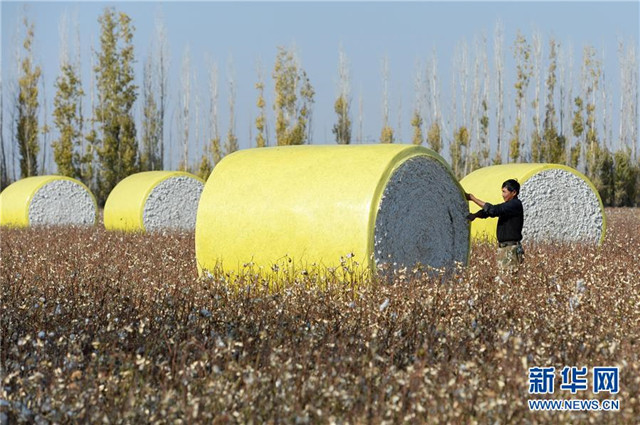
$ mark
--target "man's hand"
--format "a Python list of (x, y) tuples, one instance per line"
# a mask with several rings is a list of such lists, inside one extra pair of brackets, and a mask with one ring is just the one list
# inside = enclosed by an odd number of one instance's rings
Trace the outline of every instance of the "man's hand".
[(467, 220), (470, 221), (474, 221), (476, 219), (476, 215), (472, 213), (469, 213), (466, 217)]
[(470, 193), (465, 193), (466, 199), (473, 202), (482, 208), (484, 207), (485, 202), (479, 199), (472, 194)]

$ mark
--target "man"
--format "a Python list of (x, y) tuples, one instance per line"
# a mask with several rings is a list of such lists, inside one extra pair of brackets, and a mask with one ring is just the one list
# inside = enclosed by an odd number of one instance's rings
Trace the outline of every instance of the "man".
[(476, 198), (473, 194), (467, 193), (466, 198), (483, 208), (474, 214), (468, 214), (467, 219), (471, 221), (477, 218), (498, 217), (497, 231), (498, 247), (497, 258), (499, 267), (502, 271), (507, 270), (512, 272), (516, 272), (523, 260), (524, 252), (521, 245), (523, 224), (524, 220), (523, 207), (518, 195), (520, 190), (520, 184), (514, 179), (509, 179), (502, 184), (502, 195), (504, 203), (494, 205)]

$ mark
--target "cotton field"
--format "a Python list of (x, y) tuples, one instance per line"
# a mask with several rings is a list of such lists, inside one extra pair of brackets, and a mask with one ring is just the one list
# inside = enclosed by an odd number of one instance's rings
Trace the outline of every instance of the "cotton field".
[[(496, 278), (493, 245), (473, 245), (469, 265), (449, 274), (414, 275), (413, 270), (400, 270), (393, 280), (364, 281), (358, 273), (349, 273), (354, 258), (344, 257), (342, 273), (322, 273), (314, 269), (289, 282), (269, 282), (249, 273), (233, 286), (221, 271), (198, 279), (193, 233), (129, 234), (105, 231), (102, 227), (0, 229), (1, 351), (0, 423), (479, 423), (637, 423), (640, 417), (640, 276), (640, 209), (607, 209), (607, 232), (603, 245), (525, 243), (526, 259), (520, 277), (509, 283)], [(591, 389), (573, 394), (558, 388), (548, 396), (529, 395), (529, 367), (556, 367), (619, 367), (619, 393), (594, 395)], [(530, 412), (528, 398), (619, 400), (619, 410), (600, 412)]]

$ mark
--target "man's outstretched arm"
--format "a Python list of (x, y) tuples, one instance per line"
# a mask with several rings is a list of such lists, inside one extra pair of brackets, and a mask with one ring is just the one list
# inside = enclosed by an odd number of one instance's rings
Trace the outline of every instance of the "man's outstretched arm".
[(472, 221), (476, 219), (477, 218), (481, 218), (481, 219), (489, 217), (489, 216), (485, 210), (481, 209), (475, 213), (469, 213), (466, 218), (468, 219), (466, 220)]
[(467, 220), (472, 221), (476, 219), (477, 218), (487, 218), (488, 216), (487, 212), (484, 209), (485, 202), (479, 199), (472, 194), (470, 193), (466, 193), (466, 199), (475, 203), (483, 209), (480, 210), (475, 213), (470, 213), (466, 216)]
[(483, 208), (486, 202), (479, 199), (472, 194), (470, 193), (466, 193), (466, 199), (475, 203), (481, 208)]

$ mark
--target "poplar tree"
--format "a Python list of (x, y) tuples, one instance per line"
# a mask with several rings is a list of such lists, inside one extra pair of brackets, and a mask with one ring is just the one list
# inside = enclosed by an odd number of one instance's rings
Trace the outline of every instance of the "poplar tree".
[(182, 62), (181, 79), (180, 117), (180, 121), (182, 129), (181, 135), (182, 143), (182, 158), (179, 164), (178, 168), (184, 171), (188, 171), (189, 167), (189, 141), (191, 122), (191, 85), (192, 81), (190, 49), (188, 45), (183, 54)]
[(98, 104), (95, 110), (95, 120), (98, 125), (97, 149), (100, 168), (99, 173), (97, 198), (102, 206), (111, 191), (119, 181), (138, 170), (138, 146), (136, 138), (136, 130), (132, 110), (137, 96), (133, 70), (134, 52), (132, 41), (134, 28), (128, 15), (122, 12), (118, 13), (112, 8), (106, 8), (98, 20), (101, 26), (100, 49), (98, 53), (98, 62), (94, 69), (98, 93)]
[(57, 90), (54, 100), (54, 122), (59, 134), (58, 139), (53, 142), (54, 158), (59, 174), (80, 179), (87, 183), (90, 177), (82, 174), (82, 165), (89, 159), (82, 156), (82, 143), (83, 139), (82, 128), (81, 102), (84, 94), (76, 67), (68, 62), (63, 62), (60, 73), (55, 84)]
[(601, 159), (601, 148), (597, 131), (596, 116), (596, 95), (599, 88), (601, 75), (601, 63), (595, 58), (595, 49), (587, 45), (584, 49), (583, 76), (583, 82), (585, 86), (586, 113), (585, 128), (585, 148), (586, 172), (587, 176), (594, 180), (597, 187), (600, 191), (602, 183), (598, 181), (599, 171), (599, 162)]
[(423, 120), (419, 111), (416, 109), (413, 114), (411, 122), (411, 126), (413, 127), (413, 135), (412, 140), (413, 144), (418, 145), (422, 145), (424, 138), (422, 130)]
[(312, 111), (311, 109), (315, 93), (306, 73), (301, 67), (296, 59), (293, 50), (279, 46), (273, 73), (272, 75), (275, 83), (275, 94), (274, 109), (276, 117), (275, 133), (278, 145), (300, 145), (308, 142), (311, 126)]
[(140, 169), (144, 171), (151, 170), (162, 170), (164, 166), (164, 122), (166, 106), (168, 59), (168, 51), (166, 29), (162, 18), (159, 13), (156, 17), (155, 36), (150, 46), (148, 54), (143, 65), (142, 106), (142, 125), (140, 163)]
[[(469, 166), (470, 160), (469, 156), (471, 137), (471, 132), (468, 126), (469, 118), (467, 106), (468, 100), (468, 80), (469, 76), (468, 65), (468, 46), (465, 39), (456, 46), (456, 52), (453, 59), (454, 66), (452, 82), (452, 121), (453, 137), (449, 147), (452, 169), (457, 178), (463, 177)], [(459, 115), (457, 110), (458, 84), (460, 91), (460, 98), (461, 112)], [(458, 123), (461, 117), (461, 124)]]
[(332, 131), (336, 139), (336, 143), (341, 144), (351, 144), (351, 121), (349, 117), (349, 113), (350, 101), (345, 97), (341, 95), (336, 100), (334, 104), (334, 110), (338, 118), (338, 122), (333, 126)]
[(313, 116), (312, 106), (314, 102), (315, 91), (311, 84), (306, 71), (302, 70), (301, 73), (301, 77), (302, 85), (300, 89), (301, 106), (298, 118), (298, 125), (303, 129), (304, 139), (304, 143), (311, 142), (312, 126), (312, 120)]
[(144, 64), (143, 73), (143, 88), (142, 92), (143, 102), (142, 139), (142, 151), (140, 159), (140, 169), (144, 171), (155, 170), (162, 170), (162, 165), (161, 145), (162, 141), (160, 131), (160, 113), (156, 97), (157, 89), (155, 86), (153, 77), (154, 71), (153, 57), (149, 54)]
[(625, 148), (616, 152), (614, 156), (615, 160), (614, 185), (615, 189), (613, 195), (613, 205), (620, 207), (625, 206), (634, 206), (638, 190), (638, 167), (633, 165), (631, 158), (631, 152), (629, 148)]
[(427, 133), (427, 142), (430, 148), (438, 153), (442, 150), (442, 139), (441, 130), (440, 126), (438, 122), (433, 122), (430, 127)]
[(37, 176), (37, 158), (40, 148), (38, 139), (39, 127), (38, 119), (39, 103), (39, 95), (38, 86), (41, 74), (40, 66), (34, 64), (33, 51), (34, 26), (26, 17), (22, 20), (26, 30), (26, 35), (23, 44), (25, 54), (20, 63), (20, 73), (18, 81), (17, 114), (15, 138), (19, 147), (21, 177)]
[(488, 101), (485, 96), (482, 102), (482, 114), (480, 120), (480, 132), (479, 139), (480, 151), (478, 157), (478, 164), (474, 168), (484, 167), (489, 165), (489, 157), (490, 153), (489, 146), (489, 122)]
[(209, 124), (210, 128), (209, 133), (209, 142), (205, 146), (198, 170), (198, 175), (205, 180), (209, 177), (215, 165), (217, 165), (223, 156), (220, 141), (218, 125), (218, 73), (217, 64), (213, 62), (209, 59), (208, 69), (209, 67)]
[(478, 161), (472, 168), (475, 169), (481, 167), (489, 166), (490, 147), (489, 130), (490, 121), (489, 116), (489, 69), (486, 37), (483, 37), (482, 60), (482, 65), (483, 83), (479, 114), (480, 117), (479, 122), (480, 127), (478, 137), (479, 146)]
[(503, 34), (504, 30), (500, 21), (496, 25), (494, 35), (494, 63), (496, 71), (496, 84), (495, 89), (497, 105), (496, 106), (496, 140), (497, 142), (495, 155), (492, 162), (496, 165), (502, 163), (502, 142), (504, 127), (504, 67), (503, 46)]
[(565, 145), (564, 137), (559, 134), (556, 124), (556, 113), (554, 99), (556, 82), (557, 56), (557, 43), (552, 38), (549, 43), (550, 47), (549, 58), (549, 65), (546, 82), (547, 97), (546, 101), (543, 128), (543, 150), (542, 160), (546, 162), (557, 163), (562, 163), (564, 159)]
[(425, 85), (422, 76), (421, 67), (419, 64), (415, 79), (415, 92), (416, 96), (415, 101), (415, 105), (411, 121), (411, 125), (413, 129), (412, 143), (415, 145), (422, 145), (424, 138), (422, 129), (424, 121), (422, 117), (423, 111), (423, 103), (426, 96), (425, 93)]
[(388, 87), (389, 81), (389, 72), (388, 59), (385, 55), (382, 66), (383, 90), (382, 108), (383, 110), (383, 126), (381, 130), (380, 143), (394, 143), (394, 133), (392, 129), (389, 124), (389, 91)]
[(574, 99), (575, 108), (572, 121), (572, 130), (575, 140), (575, 144), (570, 148), (568, 161), (570, 167), (577, 168), (580, 161), (581, 150), (582, 146), (582, 137), (585, 129), (583, 116), (584, 106), (582, 98), (579, 96)]
[[(9, 185), (8, 163), (4, 143), (4, 122), (3, 118), (4, 100), (3, 93), (2, 76), (0, 72), (0, 191), (2, 191), (5, 187)], [(1, 58), (0, 61), (1, 64)]]
[(465, 159), (468, 154), (468, 150), (470, 139), (470, 135), (468, 130), (465, 126), (461, 126), (454, 132), (454, 136), (450, 148), (452, 170), (457, 179), (464, 177), (465, 169)]
[(466, 160), (465, 167), (465, 175), (480, 167), (480, 149), (481, 151), (480, 140), (481, 104), (481, 74), (480, 70), (482, 58), (482, 51), (481, 42), (478, 37), (474, 37), (475, 48), (475, 56), (473, 68), (473, 80), (471, 100), (471, 107), (469, 113), (469, 117), (468, 126), (472, 129), (469, 150)]
[[(98, 132), (96, 90), (97, 92), (96, 81), (96, 71), (91, 73), (89, 85), (89, 92), (91, 116), (89, 119), (90, 127), (88, 131), (84, 133), (85, 149), (87, 161), (85, 165), (85, 170), (83, 171), (87, 177), (88, 186), (94, 194), (100, 195), (98, 186), (100, 161), (98, 157), (98, 151), (99, 145)], [(90, 55), (90, 69), (93, 71), (96, 66), (97, 55)], [(76, 27), (78, 44), (80, 39), (78, 27)], [(96, 51), (92, 41), (91, 46), (91, 51)]]
[(615, 167), (614, 158), (609, 149), (605, 148), (600, 150), (599, 155), (597, 168), (595, 171), (595, 176), (591, 179), (598, 191), (604, 206), (609, 206), (613, 205), (615, 188)]
[(560, 42), (556, 42), (557, 52), (557, 68), (558, 104), (557, 114), (558, 118), (558, 125), (557, 130), (559, 139), (562, 146), (562, 152), (559, 153), (558, 163), (568, 165), (568, 154), (567, 153), (570, 148), (570, 134), (567, 123), (570, 116), (571, 104), (571, 97), (568, 93), (568, 87), (566, 67), (566, 54)]
[(474, 109), (469, 107), (469, 86), (468, 45), (465, 38), (459, 44), (457, 48), (457, 54), (455, 59), (455, 66), (459, 75), (458, 81), (460, 86), (460, 98), (462, 124), (458, 127), (454, 124), (454, 135), (450, 149), (452, 153), (452, 162), (455, 162), (453, 155), (454, 151), (460, 156), (459, 160), (461, 165), (455, 165), (458, 178), (463, 177), (467, 171), (469, 166), (469, 159), (471, 137), (470, 118), (468, 113)]
[(239, 147), (237, 138), (235, 134), (235, 113), (236, 91), (235, 74), (232, 61), (230, 58), (227, 75), (228, 75), (229, 105), (229, 125), (225, 145), (225, 156), (238, 150)]
[(532, 73), (531, 56), (531, 47), (522, 34), (518, 32), (514, 46), (514, 58), (516, 59), (517, 75), (517, 79), (514, 86), (516, 90), (515, 107), (516, 105), (516, 120), (513, 128), (509, 146), (509, 159), (513, 162), (519, 161), (522, 157), (522, 152), (523, 142), (522, 138), (526, 101), (526, 94)]
[(218, 114), (217, 110), (218, 104), (218, 71), (217, 64), (214, 63), (210, 68), (210, 91), (211, 99), (210, 97), (211, 131), (211, 152), (214, 166), (219, 163), (223, 156), (221, 145), (221, 141), (218, 124)]
[(258, 80), (255, 86), (258, 92), (258, 98), (256, 104), (258, 108), (259, 112), (255, 122), (257, 132), (256, 137), (256, 147), (263, 147), (267, 146), (267, 129), (266, 106), (266, 101), (264, 95), (264, 75), (261, 67), (259, 64), (257, 68)]
[(442, 119), (440, 111), (440, 96), (437, 75), (437, 60), (435, 50), (435, 48), (431, 60), (427, 69), (427, 85), (429, 94), (428, 96), (431, 114), (431, 123), (427, 131), (426, 140), (429, 147), (438, 153), (442, 150), (442, 142), (441, 125)]
[(165, 143), (165, 123), (168, 87), (168, 75), (170, 60), (166, 26), (163, 17), (157, 14), (155, 31), (156, 35), (156, 45), (155, 63), (154, 67), (155, 71), (155, 85), (157, 92), (157, 135), (159, 156), (156, 160), (157, 169), (164, 169)]
[(351, 120), (349, 115), (351, 106), (350, 89), (350, 84), (348, 62), (345, 54), (341, 46), (339, 53), (338, 73), (339, 79), (338, 96), (334, 104), (334, 110), (337, 116), (337, 122), (333, 127), (332, 131), (336, 138), (338, 144), (351, 144)]
[(41, 145), (42, 143), (42, 154), (40, 162), (40, 167), (39, 174), (43, 176), (46, 172), (47, 158), (47, 152), (50, 147), (48, 137), (51, 132), (51, 127), (47, 124), (46, 117), (48, 117), (47, 105), (46, 88), (44, 75), (42, 75), (41, 83), (42, 91), (42, 103), (43, 109), (42, 113), (45, 118), (44, 123), (40, 129), (42, 136)]
[(540, 67), (542, 51), (540, 34), (536, 32), (532, 36), (533, 58), (532, 77), (535, 84), (534, 96), (532, 102), (532, 106), (534, 110), (533, 122), (534, 126), (531, 136), (531, 160), (534, 162), (541, 162), (545, 156), (544, 151), (540, 112), (540, 73), (541, 75)]

